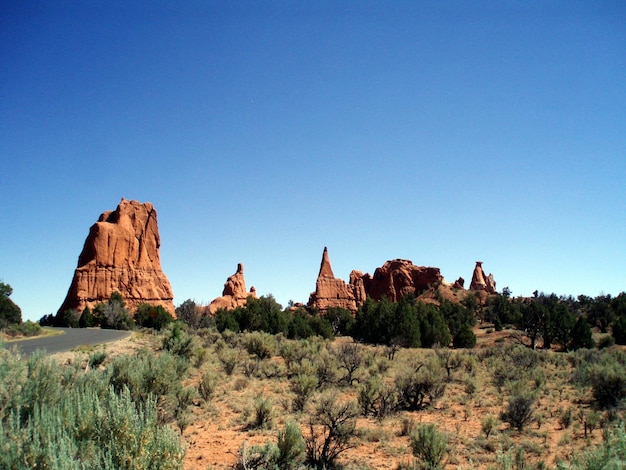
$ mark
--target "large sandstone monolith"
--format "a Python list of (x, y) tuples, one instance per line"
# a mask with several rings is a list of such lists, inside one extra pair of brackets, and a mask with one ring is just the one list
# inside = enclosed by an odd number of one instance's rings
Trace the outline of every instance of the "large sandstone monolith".
[[(358, 290), (360, 288), (352, 284), (346, 284), (343, 280), (335, 278), (331, 266), (327, 248), (325, 246), (316, 285), (316, 290), (310, 296), (308, 306), (316, 309), (323, 314), (332, 308), (341, 308), (356, 312), (357, 306), (355, 291), (359, 297), (364, 299), (364, 293)], [(358, 273), (355, 277), (355, 283), (359, 280), (356, 279)], [(363, 283), (360, 283), (361, 288)]]
[(215, 299), (209, 304), (209, 312), (213, 315), (220, 309), (232, 310), (238, 307), (245, 306), (248, 297), (251, 296), (255, 298), (257, 297), (255, 288), (251, 287), (250, 292), (247, 293), (244, 276), (244, 265), (239, 262), (236, 273), (228, 277), (223, 289), (222, 296)]
[(398, 301), (403, 297), (409, 294), (413, 294), (417, 296), (428, 289), (433, 288), (441, 284), (444, 280), (439, 268), (431, 267), (416, 266), (410, 260), (397, 259), (386, 262), (382, 267), (376, 269), (373, 276), (366, 274), (362, 278), (366, 294), (373, 299), (377, 301), (384, 297), (394, 302)]
[(491, 273), (486, 277), (482, 268), (482, 261), (476, 261), (476, 265), (474, 269), (470, 286), (470, 289), (473, 290), (485, 291), (490, 294), (496, 294), (496, 283), (492, 274)]
[(156, 211), (151, 203), (142, 203), (132, 200), (122, 199), (115, 211), (108, 211), (101, 214), (98, 220), (91, 228), (79, 258), (72, 282), (59, 313), (69, 309), (75, 309), (81, 312), (87, 307), (93, 308), (96, 304), (107, 301), (113, 292), (120, 292), (132, 314), (140, 303), (147, 303), (162, 306), (174, 315), (173, 294), (170, 282), (162, 271), (159, 252), (160, 242)]

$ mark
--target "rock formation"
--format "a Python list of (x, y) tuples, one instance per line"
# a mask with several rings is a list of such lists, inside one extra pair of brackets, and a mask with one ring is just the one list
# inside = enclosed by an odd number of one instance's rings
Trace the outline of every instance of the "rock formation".
[(220, 309), (224, 309), (231, 310), (245, 305), (248, 297), (250, 296), (257, 297), (255, 288), (251, 287), (250, 292), (247, 293), (244, 276), (244, 268), (243, 264), (239, 263), (235, 274), (228, 277), (223, 289), (222, 296), (215, 299), (209, 304), (209, 312), (213, 315)]
[(440, 272), (440, 268), (417, 266), (408, 260), (396, 259), (391, 261), (387, 261), (382, 267), (376, 269), (373, 276), (366, 274), (362, 278), (366, 294), (375, 300), (380, 300), (383, 296), (392, 301), (396, 302), (404, 296), (411, 294), (417, 296), (428, 289), (437, 286), (443, 282), (443, 277)]
[(414, 266), (411, 261), (398, 259), (386, 262), (382, 267), (376, 269), (373, 276), (354, 270), (350, 274), (349, 285), (340, 279), (335, 278), (329, 260), (327, 248), (324, 248), (320, 269), (316, 284), (316, 290), (310, 296), (308, 306), (316, 309), (323, 313), (334, 307), (344, 308), (354, 312), (365, 302), (367, 295), (377, 301), (386, 296), (389, 300), (396, 301), (408, 294), (413, 294), (417, 296), (429, 288), (437, 286), (443, 282), (443, 278), (438, 268)]
[(151, 203), (142, 203), (122, 199), (115, 211), (108, 211), (101, 214), (98, 220), (91, 228), (79, 258), (71, 285), (59, 313), (72, 308), (82, 312), (85, 307), (93, 308), (96, 304), (107, 301), (113, 292), (117, 291), (122, 295), (131, 313), (143, 302), (162, 306), (174, 315), (173, 294), (171, 286), (161, 267), (159, 254), (160, 242), (157, 219), (157, 213)]
[(473, 290), (485, 291), (490, 294), (496, 294), (496, 284), (493, 276), (491, 273), (486, 277), (482, 268), (482, 261), (476, 261), (476, 265), (472, 276), (472, 280), (470, 285), (470, 289)]
[[(327, 248), (325, 246), (316, 285), (316, 290), (310, 295), (308, 307), (317, 309), (320, 313), (325, 313), (332, 308), (342, 308), (355, 312), (360, 304), (357, 304), (357, 298), (365, 300), (365, 292), (361, 292), (362, 288), (362, 282), (359, 283), (360, 279), (359, 274), (356, 270), (351, 274), (351, 283), (347, 284), (343, 280), (335, 278), (331, 266)], [(355, 284), (352, 283), (353, 274), (354, 276)]]

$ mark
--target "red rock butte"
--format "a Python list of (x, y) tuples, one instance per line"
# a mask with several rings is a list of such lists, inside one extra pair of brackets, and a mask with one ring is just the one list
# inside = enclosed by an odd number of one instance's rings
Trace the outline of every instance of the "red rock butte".
[(170, 283), (162, 270), (159, 256), (160, 240), (156, 211), (151, 203), (141, 203), (137, 201), (122, 199), (115, 211), (107, 211), (101, 214), (98, 220), (91, 228), (79, 258), (69, 290), (59, 312), (74, 308), (81, 312), (87, 307), (92, 308), (99, 303), (107, 301), (113, 292), (120, 292), (132, 314), (141, 302), (162, 306), (174, 315), (173, 293)]

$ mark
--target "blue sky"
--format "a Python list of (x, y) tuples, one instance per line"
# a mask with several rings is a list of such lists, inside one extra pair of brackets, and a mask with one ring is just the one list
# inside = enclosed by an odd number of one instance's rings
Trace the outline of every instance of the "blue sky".
[(101, 212), (115, 208), (122, 197), (153, 203), (158, 210), (162, 266), (172, 285), (177, 305), (190, 298), (204, 304), (220, 295), (225, 279), (244, 263), (247, 284), (262, 294), (272, 293), (284, 306), (289, 300), (306, 302), (314, 289), (323, 247), (328, 246), (335, 275), (347, 280), (352, 268), (371, 273), (388, 259), (405, 258), (419, 265), (439, 267), (446, 280), (469, 279), (476, 259), (515, 295), (530, 295), (535, 289), (565, 295), (618, 294), (626, 289), (626, 11), (624, 2), (429, 1), (255, 2), (6, 2), (0, 4), (0, 279), (14, 287), (13, 300), (22, 307), (24, 320), (57, 311), (66, 294), (86, 235)]

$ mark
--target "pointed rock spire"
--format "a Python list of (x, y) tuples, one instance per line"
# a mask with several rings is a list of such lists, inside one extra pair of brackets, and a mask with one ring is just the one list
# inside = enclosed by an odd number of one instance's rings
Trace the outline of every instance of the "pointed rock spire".
[(334, 278), (334, 273), (333, 273), (328, 253), (327, 247), (324, 247), (324, 249), (318, 277), (319, 278), (321, 277)]

